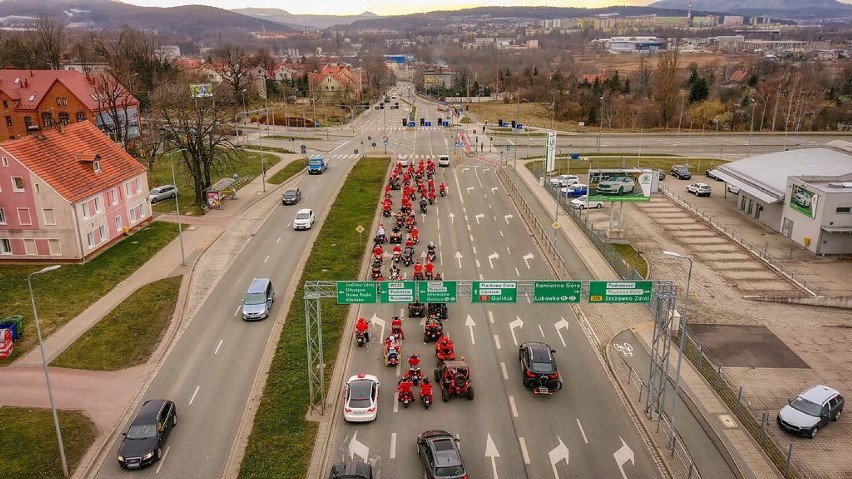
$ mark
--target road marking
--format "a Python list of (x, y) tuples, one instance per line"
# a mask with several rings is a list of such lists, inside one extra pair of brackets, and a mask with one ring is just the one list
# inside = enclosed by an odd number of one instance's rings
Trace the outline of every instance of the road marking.
[(477, 268), (480, 268), (480, 262), (477, 258), (475, 261), (475, 263)]
[[(440, 221), (439, 217), (436, 216), (437, 228), (439, 231), (440, 229)], [(436, 210), (436, 214), (437, 216), (437, 212)]]
[(220, 348), (223, 343), (223, 339), (220, 339), (220, 340), (217, 345), (214, 351), (214, 354), (215, 356), (218, 352)]
[(396, 371), (395, 369), (396, 376), (400, 376), (401, 366), (401, 360), (397, 363), (396, 367)]
[(525, 464), (529, 465), (530, 461), (528, 451), (525, 443), (525, 439), (522, 437), (518, 437), (519, 444), (521, 449), (523, 459)]
[(504, 232), (503, 234), (502, 230), (499, 231), (501, 237), (504, 237)]
[(583, 427), (578, 417), (576, 420), (576, 421), (579, 428), (585, 444), (589, 444), (589, 443), (585, 434), (584, 431)]
[(628, 357), (633, 357), (633, 346), (628, 342), (621, 344), (615, 343), (613, 346), (616, 351), (620, 352), (623, 356)]
[(476, 215), (475, 214), (475, 218), (477, 222), (477, 224), (480, 224), (480, 218), (484, 219), (485, 215), (481, 213)]
[(525, 255), (524, 254), (523, 258), (525, 262), (528, 269), (531, 269), (529, 264), (529, 260), (532, 260), (534, 257), (535, 256), (531, 253), (529, 253)]
[(478, 276), (480, 281), (484, 280), (483, 279), (483, 275), (481, 272)]
[(494, 320), (492, 311), (488, 310), (487, 313), (489, 320), (489, 321), (492, 325), (494, 322)]
[(510, 407), (513, 417), (517, 418), (518, 414), (513, 395), (509, 395), (508, 398), (510, 406)]
[(540, 324), (539, 323), (538, 327), (540, 331), (542, 337), (543, 337), (544, 339), (545, 335), (542, 328)]
[(634, 452), (632, 450), (620, 436), (619, 438), (622, 443), (622, 447), (612, 454), (624, 479), (627, 479), (627, 475), (624, 471), (624, 466), (628, 461), (635, 466)]
[(471, 227), (470, 224), (465, 225), (467, 226), (467, 230), (470, 231), (471, 231)]
[(518, 344), (515, 333), (515, 328), (519, 328), (522, 329), (523, 327), (523, 320), (520, 319), (519, 316), (516, 316), (516, 320), (514, 320), (509, 323), (510, 331), (511, 332), (514, 343), (516, 347)]
[(286, 226), (286, 228), (290, 228), (292, 224), (292, 222), (288, 222)]
[(503, 376), (504, 381), (509, 379), (505, 362), (500, 361), (502, 362), (500, 363)]
[(517, 267), (514, 268), (514, 269), (516, 273), (517, 276), (520, 277), (519, 271)]
[(395, 459), (396, 445), (397, 434), (392, 432), (391, 436), (390, 449), (389, 455), (390, 459)]
[(281, 241), (282, 237), (280, 237), (276, 240), (276, 244), (277, 244)]
[(197, 393), (199, 392), (200, 386), (199, 384), (195, 389), (194, 393), (192, 395), (190, 400), (188, 404), (191, 405), (196, 397)]
[(265, 265), (268, 261), (270, 257), (271, 256), (267, 255), (264, 260), (263, 262)]
[(559, 479), (558, 472), (555, 465), (563, 460), (566, 462), (566, 466), (569, 465), (569, 457), (570, 455), (569, 450), (559, 436), (557, 436), (558, 444), (555, 448), (548, 452), (548, 454), (552, 467), (552, 469), (555, 479)]
[(462, 257), (461, 253), (458, 251), (457, 250), (454, 256), (458, 261), (459, 267), (460, 270), (462, 267), (461, 261)]
[(498, 259), (499, 259), (499, 255), (495, 250), (495, 252), (488, 256), (488, 258), (491, 269), (494, 269), (493, 260)]
[(477, 251), (475, 246), (472, 246), (473, 253), (476, 254), (477, 254)]
[(237, 306), (237, 308), (234, 313), (233, 316), (237, 316), (238, 312), (239, 313), (242, 306), (242, 304), (241, 304)]
[(156, 468), (155, 473), (155, 474), (159, 474), (161, 468), (170, 450), (170, 446), (167, 446), (162, 458), (159, 461), (158, 467)]
[(513, 218), (513, 216), (512, 214), (508, 214), (504, 216), (504, 218), (507, 224), (509, 224), (509, 219)]
[(496, 464), (496, 458), (501, 457), (499, 452), (496, 447), (489, 433), (488, 432), (487, 437), (485, 452), (485, 457), (490, 458), (492, 467), (492, 476), (494, 479), (498, 479), (498, 476)]
[(399, 394), (400, 393), (396, 392), (394, 394), (394, 400), (393, 411), (394, 413), (398, 413), (399, 404), (399, 400), (398, 399)]
[(496, 349), (501, 349), (500, 341), (499, 336), (495, 334), (494, 337), (494, 338)]
[(507, 254), (511, 254), (511, 252), (509, 247), (508, 245), (506, 246)]
[(442, 246), (442, 242), (440, 232), (438, 235), (438, 246)]
[(369, 448), (364, 444), (357, 440), (357, 430), (349, 442), (350, 460), (353, 460), (355, 455), (359, 456), (366, 463), (369, 459)]
[(465, 322), (465, 326), (468, 326), (470, 331), (471, 342), (474, 346), (475, 344), (475, 340), (473, 327), (476, 326), (476, 325), (471, 316), (468, 314)]
[(554, 326), (555, 326), (558, 335), (564, 347), (568, 347), (567, 346), (561, 331), (559, 329), (564, 328), (567, 332), (569, 327), (569, 323), (565, 319), (564, 317), (561, 317), (560, 321), (556, 322)]
[[(497, 220), (496, 216), (493, 216), (493, 219), (496, 223), (497, 221)], [(489, 205), (490, 207), (490, 202)]]
[(469, 235), (469, 239), (471, 243), (474, 241), (473, 235), (471, 235), (473, 234)]

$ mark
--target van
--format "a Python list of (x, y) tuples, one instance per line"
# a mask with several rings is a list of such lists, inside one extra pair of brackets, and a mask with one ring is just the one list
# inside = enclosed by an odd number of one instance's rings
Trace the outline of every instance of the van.
[(264, 319), (270, 315), (271, 308), (275, 298), (274, 290), (270, 280), (266, 278), (258, 278), (253, 280), (249, 287), (243, 300), (242, 313), (243, 319), (247, 321)]

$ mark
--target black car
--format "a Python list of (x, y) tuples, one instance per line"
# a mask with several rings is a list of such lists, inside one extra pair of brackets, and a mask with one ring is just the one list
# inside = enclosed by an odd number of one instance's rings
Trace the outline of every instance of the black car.
[(300, 188), (291, 188), (282, 193), (282, 205), (295, 205), (300, 201), (302, 196)]
[(519, 359), (523, 376), (523, 383), (525, 387), (531, 390), (536, 394), (552, 394), (562, 388), (562, 384), (554, 355), (555, 351), (549, 345), (539, 342), (530, 342), (519, 345)]
[(705, 171), (705, 176), (709, 178), (713, 179), (717, 181), (723, 181), (723, 179), (713, 172), (716, 170), (712, 169), (712, 168)]
[(159, 399), (147, 401), (143, 404), (133, 420), (127, 432), (123, 433), (125, 437), (118, 451), (118, 461), (121, 467), (129, 469), (134, 469), (149, 465), (159, 460), (163, 454), (162, 448), (177, 420), (176, 406), (172, 401)]
[(683, 165), (673, 165), (670, 171), (673, 176), (679, 179), (691, 179), (691, 174), (687, 166)]
[(346, 462), (336, 464), (333, 466), (329, 475), (329, 479), (374, 479), (372, 467), (370, 464), (361, 462)]
[(458, 446), (457, 441), (449, 432), (441, 430), (430, 430), (420, 434), (417, 439), (417, 451), (426, 473), (426, 479), (468, 479), (467, 475)]

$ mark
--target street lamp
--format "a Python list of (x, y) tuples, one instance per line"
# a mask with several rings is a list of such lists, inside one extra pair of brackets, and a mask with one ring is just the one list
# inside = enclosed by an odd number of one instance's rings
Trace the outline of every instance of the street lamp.
[(347, 108), (350, 110), (352, 132), (355, 133), (354, 120), (354, 114), (353, 107), (347, 105), (339, 104), (338, 103), (338, 107)]
[[(181, 250), (182, 266), (186, 266), (185, 259), (185, 254), (183, 241), (182, 236), (182, 230), (181, 217), (179, 205), (178, 194), (175, 194), (175, 199), (177, 214), (177, 222), (179, 230), (179, 238), (180, 246)], [(170, 153), (170, 161), (171, 171), (173, 179), (173, 185), (177, 185), (173, 159), (175, 153), (181, 151), (185, 151), (185, 147), (180, 149), (174, 150)]]
[(603, 95), (599, 97), (601, 105), (599, 117), (599, 123), (598, 148), (598, 153), (602, 152), (601, 151), (601, 141), (602, 135), (603, 119), (604, 99)]
[(752, 105), (752, 110), (750, 124), (750, 131), (747, 148), (747, 157), (750, 153), (750, 148), (752, 140), (753, 133), (754, 127), (754, 118), (756, 103), (756, 101), (752, 98), (750, 101)]
[(35, 300), (31, 282), (32, 276), (55, 270), (61, 267), (61, 265), (52, 265), (29, 274), (27, 279), (37, 333), (49, 398), (59, 449), (61, 463), (63, 471), (64, 477), (69, 477), (69, 472), (65, 454), (64, 448), (57, 412), (53, 398), (52, 389), (48, 368), (48, 364), (44, 348), (43, 343)]
[(669, 256), (687, 260), (689, 264), (687, 283), (685, 295), (683, 312), (680, 316), (680, 334), (679, 355), (676, 370), (675, 388), (670, 425), (670, 430), (672, 438), (672, 449), (675, 444), (675, 424), (679, 393), (681, 374), (680, 374), (687, 328), (686, 320), (689, 301), (689, 294), (693, 262), (692, 258), (672, 251), (663, 251), (663, 254)]

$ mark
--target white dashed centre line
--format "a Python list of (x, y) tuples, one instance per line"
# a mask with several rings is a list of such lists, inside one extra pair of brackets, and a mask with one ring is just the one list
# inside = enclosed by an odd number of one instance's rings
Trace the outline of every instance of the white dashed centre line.
[(509, 379), (505, 362), (500, 362), (503, 378), (504, 380), (508, 380)]
[(494, 336), (495, 346), (497, 350), (501, 349), (500, 341), (499, 336), (495, 334)]
[(264, 260), (263, 262), (265, 265), (268, 261), (270, 257), (271, 256), (267, 255)]
[(280, 242), (282, 238), (283, 237), (279, 237), (276, 241), (276, 244), (280, 243)]
[(490, 311), (487, 311), (488, 319), (489, 317), (489, 321), (492, 325), (494, 322), (494, 320), (492, 311), (488, 310)]
[(214, 351), (214, 354), (215, 356), (218, 352), (220, 348), (223, 343), (223, 339), (220, 339), (220, 340), (217, 345)]
[(474, 254), (478, 253), (477, 252), (475, 246), (473, 246), (472, 249)]
[(515, 402), (513, 396), (509, 395), (508, 398), (511, 410), (513, 417), (517, 418), (518, 414)]
[(538, 327), (543, 338), (544, 336), (545, 338), (545, 335), (542, 328), (540, 324), (539, 323)]
[(397, 434), (392, 432), (391, 436), (390, 449), (389, 455), (390, 459), (395, 459), (396, 445)]
[(588, 444), (588, 441), (584, 432), (584, 430), (580, 421), (578, 417), (576, 420), (582, 436), (585, 443)]
[(191, 405), (193, 404), (194, 399), (195, 399), (200, 388), (200, 385), (195, 388), (195, 389), (188, 404)]
[(528, 451), (523, 437), (518, 437), (519, 444), (522, 454), (523, 459), (525, 464), (530, 464), (530, 461)]
[(394, 413), (398, 413), (399, 405), (398, 407), (399, 403), (398, 399), (399, 393), (397, 392), (395, 393), (394, 394), (394, 400), (393, 411)]
[(234, 313), (233, 316), (238, 316), (236, 315), (240, 312), (241, 306), (241, 305), (238, 305), (237, 308)]
[(511, 254), (511, 252), (509, 247), (508, 245), (506, 246), (507, 254)]

